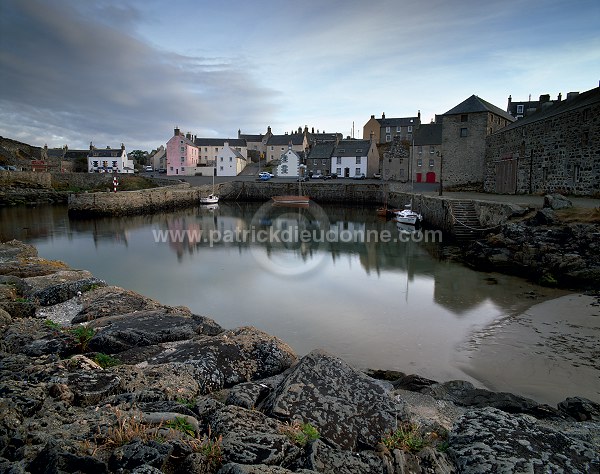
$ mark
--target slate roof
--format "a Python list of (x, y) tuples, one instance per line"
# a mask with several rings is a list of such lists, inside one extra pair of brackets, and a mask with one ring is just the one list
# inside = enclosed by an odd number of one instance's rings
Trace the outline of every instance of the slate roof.
[(335, 148), (335, 142), (327, 142), (325, 143), (319, 143), (313, 146), (308, 155), (308, 159), (329, 159), (332, 155)]
[(234, 148), (230, 146), (229, 148), (230, 148), (236, 157), (237, 158), (246, 161), (246, 159), (239, 151)]
[(116, 148), (114, 149), (98, 149), (90, 150), (87, 154), (87, 156), (100, 157), (120, 157), (124, 151), (120, 148)]
[(239, 139), (243, 139), (247, 142), (262, 142), (264, 135), (260, 134), (256, 135), (250, 134), (240, 134)]
[(90, 155), (90, 151), (89, 149), (85, 150), (67, 149), (67, 150), (64, 155), (64, 159), (67, 160), (73, 160), (81, 158), (86, 158)]
[(212, 138), (196, 138), (193, 143), (196, 147), (208, 146), (223, 147), (226, 141), (230, 147), (248, 147), (245, 139), (238, 138), (236, 139)]
[(600, 86), (560, 102), (555, 102), (552, 106), (544, 107), (542, 109), (503, 128), (502, 131), (516, 128), (520, 126), (532, 123), (577, 109), (584, 108), (593, 104), (600, 102)]
[(347, 156), (366, 156), (370, 148), (371, 144), (370, 140), (341, 140), (338, 144), (334, 151), (332, 156), (340, 157)]
[(303, 134), (293, 133), (295, 134), (279, 135), (272, 135), (269, 139), (267, 143), (268, 146), (277, 146), (288, 145), (291, 141), (293, 145), (303, 145), (304, 136)]
[(379, 123), (381, 127), (411, 126), (419, 125), (420, 121), (418, 117), (405, 117), (403, 118), (382, 118), (376, 119)]
[(342, 139), (343, 137), (341, 133), (316, 133), (310, 134), (308, 136), (309, 141), (318, 143), (321, 142), (334, 142)]
[(512, 122), (516, 119), (509, 114), (509, 113), (475, 95), (473, 95), (467, 99), (445, 113), (442, 115), (455, 115), (473, 113), (490, 112), (500, 116)]
[(419, 146), (428, 145), (433, 145), (442, 144), (442, 124), (425, 124), (418, 127), (413, 134), (414, 144)]

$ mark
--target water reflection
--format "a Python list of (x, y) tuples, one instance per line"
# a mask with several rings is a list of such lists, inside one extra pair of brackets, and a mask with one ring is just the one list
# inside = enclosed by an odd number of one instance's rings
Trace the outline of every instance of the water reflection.
[[(4, 241), (15, 238), (35, 244), (41, 256), (64, 261), (75, 268), (87, 269), (109, 283), (137, 291), (166, 304), (187, 306), (196, 313), (212, 317), (225, 327), (253, 325), (286, 341), (301, 355), (317, 347), (323, 348), (359, 367), (378, 367), (410, 372), (437, 379), (469, 378), (459, 363), (460, 348), (472, 333), (503, 317), (519, 312), (533, 304), (526, 294), (546, 291), (515, 278), (475, 272), (455, 263), (438, 259), (443, 244), (400, 241), (407, 229), (398, 229), (395, 222), (382, 220), (376, 216), (376, 208), (360, 207), (323, 206), (323, 213), (315, 208), (262, 208), (263, 203), (219, 203), (217, 208), (202, 207), (144, 216), (82, 220), (69, 220), (65, 206), (48, 206), (0, 209), (0, 235)], [(282, 232), (294, 230), (312, 232), (328, 232), (340, 236), (355, 233), (376, 236), (389, 232), (390, 242), (339, 238), (333, 241), (279, 242), (249, 238), (223, 238), (245, 232)], [(210, 239), (211, 232), (224, 237)]]

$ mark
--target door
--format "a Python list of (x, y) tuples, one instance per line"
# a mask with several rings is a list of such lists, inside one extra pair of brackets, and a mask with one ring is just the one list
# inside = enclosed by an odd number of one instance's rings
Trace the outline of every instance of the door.
[(498, 163), (496, 169), (496, 175), (495, 192), (501, 194), (514, 194), (516, 190), (517, 168), (517, 160), (512, 159), (510, 160), (503, 160)]
[(345, 178), (349, 178), (350, 176), (350, 171), (348, 167), (347, 166), (344, 170), (344, 176)]
[(435, 172), (427, 172), (426, 175), (426, 183), (435, 183), (436, 181), (436, 176)]
[(422, 173), (416, 173), (416, 181), (417, 183), (421, 183), (422, 181)]

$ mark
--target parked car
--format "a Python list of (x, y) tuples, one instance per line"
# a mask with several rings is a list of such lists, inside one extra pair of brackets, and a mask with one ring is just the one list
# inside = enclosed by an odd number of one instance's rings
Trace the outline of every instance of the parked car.
[(144, 171), (148, 172), (152, 172), (153, 171), (153, 167), (148, 165), (146, 166), (144, 166)]
[(323, 175), (322, 178), (323, 180), (327, 180), (332, 179), (332, 176), (327, 174), (325, 175)]
[(10, 165), (6, 166), (6, 168), (8, 171), (18, 171), (17, 167), (15, 166)]
[(271, 179), (271, 175), (268, 173), (265, 174), (261, 173), (258, 179), (261, 181), (267, 181)]
[(322, 179), (323, 177), (324, 176), (320, 173), (317, 173), (313, 174), (311, 178), (314, 179)]
[(272, 173), (265, 171), (262, 172), (260, 172), (258, 176), (260, 177), (258, 178), (263, 178), (265, 175), (267, 178), (271, 178), (275, 176)]
[(363, 180), (365, 179), (365, 175), (364, 173), (360, 173), (355, 175), (354, 174), (353, 179), (361, 180)]
[(333, 179), (337, 179), (338, 177), (337, 173), (331, 173), (329, 176)]
[(381, 179), (381, 174), (379, 173), (375, 173), (373, 176), (374, 179)]
[(301, 176), (295, 181), (300, 182), (304, 182), (308, 181), (309, 178), (306, 176)]
[(0, 171), (7, 171), (7, 168), (4, 166), (0, 166)]

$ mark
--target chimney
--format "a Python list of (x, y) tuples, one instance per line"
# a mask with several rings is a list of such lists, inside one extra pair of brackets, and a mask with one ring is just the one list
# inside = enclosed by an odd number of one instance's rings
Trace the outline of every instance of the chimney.
[(90, 146), (89, 144), (90, 151), (94, 149), (94, 147), (92, 141), (90, 141)]
[(550, 101), (550, 96), (549, 94), (539, 95), (539, 100), (540, 104), (542, 104)]
[(311, 133), (314, 134), (315, 132), (314, 127), (312, 127), (312, 129)]
[(385, 119), (385, 114), (383, 111), (382, 115), (382, 119)]
[(513, 96), (509, 95), (508, 100), (508, 107), (510, 107), (512, 101), (512, 97)]
[(375, 116), (373, 115), (371, 115), (371, 119), (374, 119)]
[(238, 129), (238, 138), (241, 138), (241, 129)]
[(558, 96), (557, 101), (560, 102), (562, 101), (562, 93), (559, 93)]
[(179, 136), (180, 134), (180, 129), (176, 126), (174, 129), (174, 134), (175, 136)]
[(420, 123), (421, 117), (421, 113), (419, 109), (418, 111), (418, 116), (417, 116)]
[(268, 126), (267, 131), (268, 134), (271, 134), (271, 128), (272, 127)]
[(192, 137), (191, 132), (188, 131), (186, 134), (186, 138), (189, 140), (191, 140)]
[(567, 93), (567, 100), (571, 99), (577, 96), (578, 94), (579, 96), (579, 92), (571, 92)]
[(124, 151), (125, 150), (125, 146), (123, 142), (121, 145), (121, 150)]

